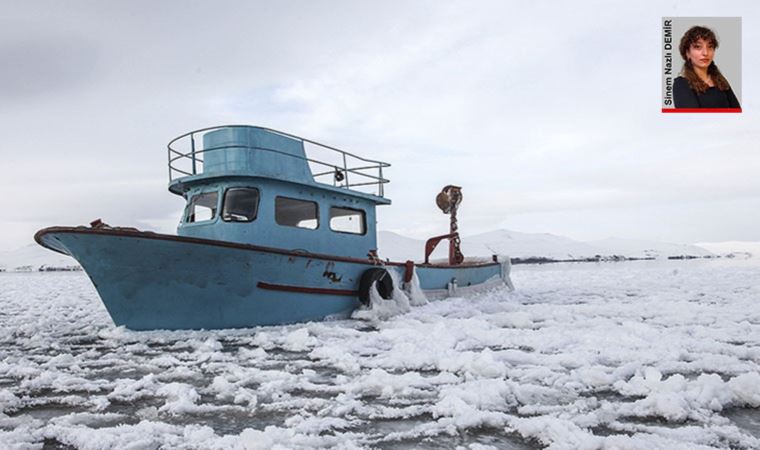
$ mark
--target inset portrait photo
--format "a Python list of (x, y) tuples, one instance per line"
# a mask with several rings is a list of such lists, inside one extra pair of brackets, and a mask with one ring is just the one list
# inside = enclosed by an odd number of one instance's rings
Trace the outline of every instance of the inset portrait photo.
[(719, 112), (724, 113), (741, 113), (741, 17), (663, 17), (662, 22), (662, 113), (682, 112), (697, 113)]

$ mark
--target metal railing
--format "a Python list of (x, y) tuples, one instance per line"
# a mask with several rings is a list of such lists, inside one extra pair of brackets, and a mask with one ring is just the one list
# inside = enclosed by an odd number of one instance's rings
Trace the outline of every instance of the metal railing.
[[(388, 163), (369, 159), (314, 141), (269, 128), (241, 125), (226, 125), (199, 129), (182, 135), (170, 141), (167, 146), (169, 177), (170, 182), (182, 177), (203, 174), (203, 158), (205, 153), (227, 149), (244, 149), (254, 152), (262, 151), (274, 153), (306, 162), (309, 166), (313, 179), (318, 182), (348, 189), (359, 187), (374, 186), (375, 190), (371, 194), (384, 197), (384, 185), (390, 181), (383, 177), (383, 168), (390, 167)], [(266, 131), (298, 141), (303, 145), (306, 158), (276, 149), (244, 145), (228, 145), (204, 148), (202, 136), (209, 132), (231, 128), (251, 128)], [(310, 153), (324, 153), (326, 158), (310, 158)], [(331, 163), (322, 159), (332, 159)]]

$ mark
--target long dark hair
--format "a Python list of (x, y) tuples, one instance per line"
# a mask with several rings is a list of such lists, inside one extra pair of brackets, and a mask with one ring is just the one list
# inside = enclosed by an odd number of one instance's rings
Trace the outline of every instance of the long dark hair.
[[(714, 32), (707, 27), (699, 26), (694, 26), (687, 31), (681, 39), (679, 47), (680, 54), (684, 60), (684, 64), (682, 74), (687, 81), (691, 89), (700, 94), (704, 93), (709, 87), (695, 72), (692, 64), (688, 59), (687, 54), (692, 45), (700, 39), (702, 39), (714, 48), (718, 49), (718, 41)], [(730, 87), (729, 83), (721, 73), (713, 60), (706, 71), (720, 91), (727, 91)]]

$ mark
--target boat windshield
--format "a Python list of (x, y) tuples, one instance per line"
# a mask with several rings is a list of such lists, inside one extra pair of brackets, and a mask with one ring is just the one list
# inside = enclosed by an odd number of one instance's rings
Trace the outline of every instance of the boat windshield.
[(251, 222), (256, 218), (259, 199), (259, 193), (258, 189), (252, 188), (229, 188), (225, 193), (222, 211), (222, 220), (230, 222)]
[(190, 223), (213, 220), (216, 215), (218, 198), (218, 194), (215, 192), (206, 192), (197, 194), (192, 197), (188, 205), (187, 219), (186, 222)]

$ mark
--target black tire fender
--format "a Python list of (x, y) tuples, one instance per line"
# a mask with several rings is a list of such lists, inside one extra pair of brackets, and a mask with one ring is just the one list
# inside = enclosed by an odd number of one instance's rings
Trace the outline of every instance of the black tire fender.
[(362, 274), (359, 285), (359, 299), (364, 306), (369, 306), (370, 302), (370, 290), (376, 283), (378, 292), (382, 298), (387, 300), (392, 298), (394, 288), (393, 284), (393, 280), (389, 273), (384, 268), (369, 268)]

